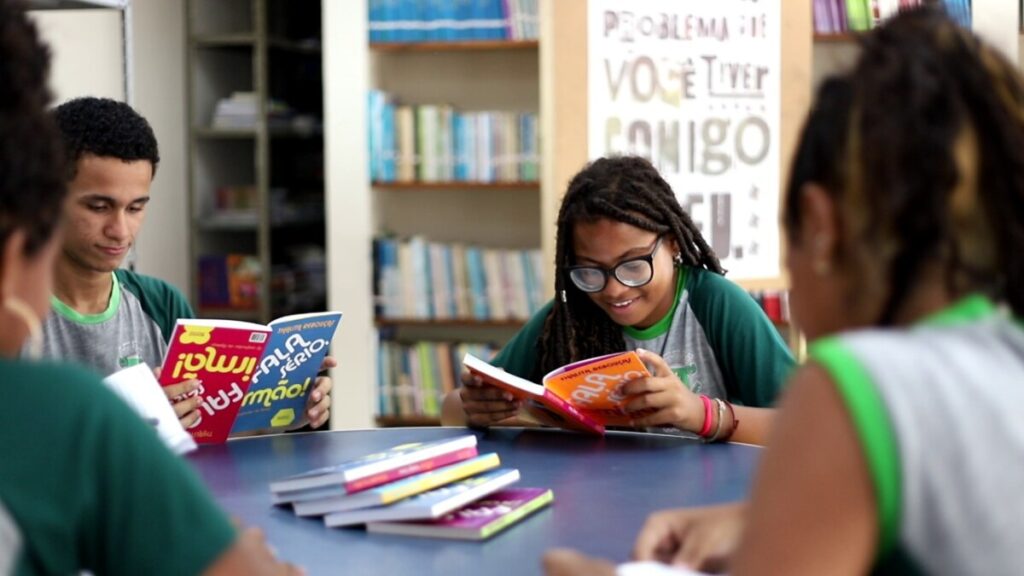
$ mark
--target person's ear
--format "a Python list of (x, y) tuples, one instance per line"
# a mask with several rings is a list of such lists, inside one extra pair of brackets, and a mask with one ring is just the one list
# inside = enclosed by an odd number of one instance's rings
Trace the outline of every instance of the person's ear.
[(13, 296), (15, 280), (24, 274), (27, 258), (25, 254), (25, 249), (27, 241), (27, 235), (23, 229), (17, 228), (9, 234), (3, 245), (2, 254), (2, 261), (0, 261), (0, 304)]
[(839, 227), (835, 203), (825, 188), (815, 183), (807, 183), (802, 186), (800, 196), (802, 219), (800, 226), (800, 238), (812, 256), (814, 269), (820, 275), (826, 275), (831, 271), (833, 263), (837, 260), (839, 248)]

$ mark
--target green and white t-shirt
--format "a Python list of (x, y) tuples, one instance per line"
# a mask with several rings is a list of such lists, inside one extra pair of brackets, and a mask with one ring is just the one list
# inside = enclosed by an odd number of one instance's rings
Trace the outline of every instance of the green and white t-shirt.
[(120, 269), (112, 273), (113, 285), (107, 309), (99, 314), (87, 315), (78, 313), (56, 298), (52, 296), (52, 312), (43, 323), (43, 355), (48, 358), (83, 364), (105, 376), (127, 367), (144, 362), (153, 368), (161, 365), (176, 319), (194, 317), (191, 307), (178, 290), (161, 280)]
[(1020, 545), (1024, 527), (1024, 416), (1024, 327), (983, 296), (972, 296), (906, 330), (862, 330), (816, 341), (809, 349), (809, 357), (827, 370), (845, 404), (861, 443), (874, 489), (880, 534), (876, 572), (944, 574), (1018, 574), (1024, 565), (1024, 546)]
[[(794, 365), (793, 356), (776, 329), (748, 293), (720, 275), (701, 268), (679, 268), (675, 305), (663, 319), (648, 329), (622, 328), (627, 349), (643, 348), (661, 355), (684, 383), (697, 393), (749, 406), (767, 407), (773, 404)], [(493, 364), (521, 377), (530, 378), (539, 360), (538, 345), (544, 322), (554, 304), (548, 302), (495, 357)]]
[(0, 391), (4, 399), (4, 417), (0, 419), (0, 501), (21, 542), (14, 549), (14, 575), (76, 574), (86, 570), (98, 575), (161, 575), (200, 574), (234, 543), (236, 531), (189, 466), (166, 449), (154, 430), (102, 384), (96, 375), (76, 366), (5, 360), (0, 360)]

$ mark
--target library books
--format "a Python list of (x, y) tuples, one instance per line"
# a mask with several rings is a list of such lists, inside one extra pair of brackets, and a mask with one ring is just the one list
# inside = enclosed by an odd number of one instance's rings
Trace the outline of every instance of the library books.
[(521, 475), (517, 469), (502, 468), (463, 480), (414, 496), (391, 505), (332, 513), (323, 516), (324, 524), (328, 527), (341, 527), (379, 521), (413, 520), (438, 518), (469, 503), (501, 489), (517, 481)]
[(200, 381), (200, 388), (191, 394), (204, 398), (199, 410), (200, 419), (188, 430), (197, 443), (222, 443), (232, 433), (284, 429), (301, 424), (305, 405), (315, 386), (315, 379), (341, 317), (340, 312), (324, 312), (281, 317), (267, 325), (229, 320), (178, 319), (158, 378), (161, 385), (168, 386), (195, 379)]
[(413, 536), (470, 540), (485, 540), (550, 504), (555, 498), (551, 489), (524, 487), (501, 490), (456, 510), (440, 518), (432, 520), (389, 522), (371, 522), (367, 524), (367, 532)]
[(520, 398), (532, 401), (527, 410), (539, 414), (543, 420), (565, 428), (603, 435), (605, 425), (631, 425), (631, 416), (623, 411), (622, 406), (628, 399), (620, 394), (620, 386), (634, 379), (651, 375), (635, 351), (600, 356), (575, 362), (557, 369), (544, 376), (541, 384), (537, 384), (504, 371), (469, 354), (463, 360), (464, 367), (487, 383), (505, 390)]
[(408, 443), (332, 466), (328, 466), (288, 477), (270, 484), (270, 491), (276, 494), (329, 487), (340, 487), (347, 493), (353, 493), (420, 473), (443, 465), (444, 457), (470, 448), (476, 451), (477, 439), (473, 434), (427, 442)]
[(501, 461), (496, 453), (490, 453), (438, 468), (360, 492), (332, 497), (294, 502), (294, 512), (299, 516), (318, 516), (331, 513), (390, 504), (398, 501), (498, 467)]

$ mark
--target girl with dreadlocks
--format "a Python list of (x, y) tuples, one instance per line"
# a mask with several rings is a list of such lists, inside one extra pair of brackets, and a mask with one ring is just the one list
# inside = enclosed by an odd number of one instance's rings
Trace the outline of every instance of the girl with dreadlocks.
[[(719, 261), (677, 200), (675, 193), (649, 162), (639, 157), (610, 157), (594, 161), (573, 178), (563, 200), (557, 222), (555, 300), (537, 313), (491, 363), (519, 376), (540, 382), (542, 375), (569, 362), (636, 348), (654, 375), (625, 384), (621, 391), (631, 398), (625, 409), (636, 414), (635, 426), (701, 433), (708, 439), (760, 442), (770, 420), (770, 407), (794, 361), (774, 326), (748, 294), (724, 278)], [(444, 410), (444, 423), (486, 426), (514, 416), (519, 406), (510, 395), (463, 373), (463, 387), (449, 395)]]
[[(1019, 574), (1024, 563), (1024, 496), (1024, 321), (1024, 86), (1014, 64), (935, 8), (907, 11), (862, 37), (860, 59), (852, 72), (823, 84), (802, 136), (789, 182), (783, 219), (787, 230), (793, 313), (811, 341), (808, 364), (793, 375), (748, 507), (666, 511), (650, 517), (636, 543), (635, 556), (707, 569), (724, 568), (731, 574)], [(615, 567), (569, 553), (548, 556), (549, 576), (615, 574)]]

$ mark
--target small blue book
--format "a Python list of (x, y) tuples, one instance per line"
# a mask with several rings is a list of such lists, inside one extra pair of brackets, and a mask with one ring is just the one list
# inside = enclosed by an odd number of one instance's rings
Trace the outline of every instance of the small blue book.
[(354, 525), (380, 521), (419, 520), (438, 518), (469, 503), (506, 487), (519, 480), (520, 475), (518, 469), (501, 468), (426, 492), (390, 505), (331, 513), (324, 516), (324, 522), (327, 527), (336, 527)]
[(272, 330), (272, 335), (246, 393), (231, 432), (235, 434), (260, 430), (279, 431), (295, 428), (304, 424), (303, 417), (309, 396), (315, 387), (316, 378), (342, 316), (341, 312), (324, 312), (287, 316), (275, 320), (268, 325)]

